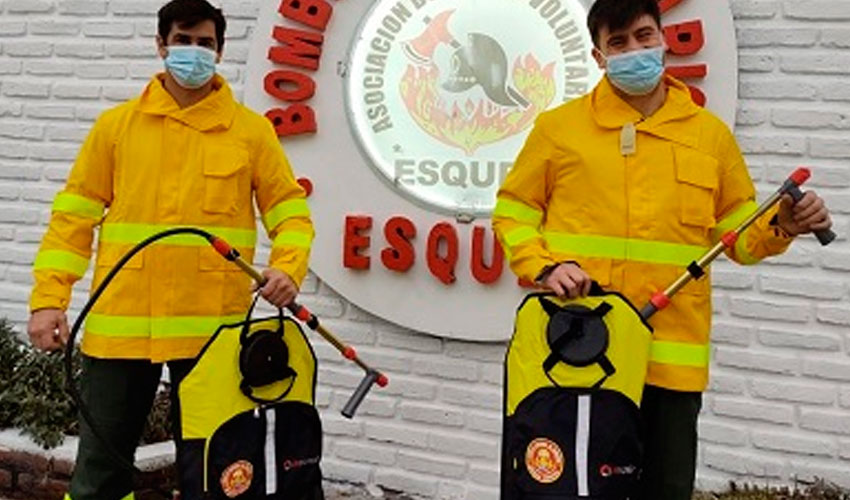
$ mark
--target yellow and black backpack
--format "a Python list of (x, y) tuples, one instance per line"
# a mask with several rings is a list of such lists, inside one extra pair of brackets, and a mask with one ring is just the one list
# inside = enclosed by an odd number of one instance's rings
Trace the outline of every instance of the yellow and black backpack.
[(501, 500), (626, 499), (633, 490), (640, 473), (642, 451), (639, 408), (646, 375), (652, 330), (632, 304), (618, 293), (603, 291), (595, 282), (589, 296), (576, 299), (561, 299), (550, 293), (529, 294), (518, 308), (514, 333), (506, 355), (501, 476)]
[(182, 474), (181, 500), (275, 499), (280, 500), (323, 500), (321, 469), (322, 439), (321, 423), (315, 406), (316, 356), (299, 324), (279, 311), (276, 317), (252, 320), (251, 313), (256, 303), (256, 297), (244, 322), (220, 327), (196, 358), (194, 366), (181, 382), (179, 388), (181, 434), (177, 460)]

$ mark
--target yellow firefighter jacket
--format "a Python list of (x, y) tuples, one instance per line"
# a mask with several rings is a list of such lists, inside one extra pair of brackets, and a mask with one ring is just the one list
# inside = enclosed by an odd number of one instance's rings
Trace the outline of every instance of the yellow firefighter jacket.
[[(493, 216), (494, 228), (509, 256), (512, 269), (521, 278), (533, 281), (545, 266), (572, 259), (605, 288), (621, 292), (640, 309), (654, 292), (665, 289), (686, 267), (755, 209), (754, 188), (743, 157), (730, 131), (718, 118), (693, 103), (686, 85), (667, 76), (668, 95), (662, 109), (646, 118), (616, 95), (606, 77), (591, 93), (540, 115), (500, 192)], [(682, 391), (702, 391), (707, 385), (711, 313), (711, 286), (708, 278), (690, 283), (673, 300), (671, 306), (651, 319), (655, 331), (646, 383)], [(770, 211), (752, 226), (727, 255), (736, 262), (747, 265), (784, 251), (792, 240), (769, 224), (776, 210)], [(633, 152), (628, 147), (630, 123), (635, 128)]]
[[(98, 227), (98, 247), (92, 290), (100, 283), (113, 265), (135, 244), (158, 231), (178, 226), (197, 226), (225, 239), (251, 263), (256, 239), (255, 196), (267, 232), (273, 244), (268, 265), (287, 273), (299, 286), (305, 275), (313, 230), (304, 192), (295, 180), (270, 122), (236, 102), (225, 80), (216, 74), (213, 92), (203, 100), (182, 110), (162, 85), (163, 75), (156, 75), (139, 97), (101, 114), (82, 147), (64, 190), (55, 197), (49, 227), (34, 263), (35, 284), (30, 301), (31, 309), (68, 308), (72, 284), (85, 274), (91, 253), (94, 229)], [(202, 237), (183, 235), (162, 240), (131, 259), (103, 294), (87, 319), (82, 345), (83, 352), (94, 357), (148, 359), (156, 361), (195, 357), (220, 324), (241, 321), (250, 303), (250, 279), (235, 266), (218, 255)]]

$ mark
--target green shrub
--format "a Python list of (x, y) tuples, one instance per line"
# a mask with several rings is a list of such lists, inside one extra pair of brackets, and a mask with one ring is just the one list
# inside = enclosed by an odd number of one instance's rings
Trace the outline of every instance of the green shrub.
[(779, 488), (760, 488), (747, 485), (730, 484), (730, 490), (722, 494), (697, 493), (693, 500), (850, 500), (850, 493), (824, 481), (819, 480), (812, 484), (800, 483), (794, 488), (783, 487)]
[[(65, 389), (64, 352), (44, 353), (35, 349), (28, 343), (23, 341), (7, 321), (0, 319), (0, 428), (17, 428), (32, 438), (34, 442), (46, 449), (55, 447), (62, 443), (65, 435), (74, 435), (78, 432), (77, 411)], [(143, 443), (163, 441), (171, 438), (168, 416), (169, 408), (167, 392), (158, 394), (142, 439)], [(74, 378), (79, 381), (80, 367), (80, 355), (76, 351), (73, 361)]]
[(163, 388), (157, 393), (143, 433), (141, 437), (141, 443), (144, 444), (161, 442), (171, 440), (173, 437), (171, 426), (170, 413), (171, 406), (167, 383)]
[[(14, 427), (31, 436), (36, 443), (46, 448), (51, 448), (61, 444), (64, 434), (77, 432), (76, 412), (64, 389), (65, 378), (62, 352), (46, 354), (38, 351), (21, 339), (7, 321), (3, 320), (0, 323), (0, 362), (3, 372), (0, 382), (0, 428)], [(79, 355), (74, 358), (74, 372), (79, 373)]]

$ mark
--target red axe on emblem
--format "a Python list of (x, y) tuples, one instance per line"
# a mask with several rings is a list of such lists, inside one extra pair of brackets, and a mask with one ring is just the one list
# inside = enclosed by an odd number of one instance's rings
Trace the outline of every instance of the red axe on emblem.
[(420, 64), (429, 64), (433, 56), (436, 47), (441, 44), (448, 44), (457, 49), (461, 46), (448, 31), (448, 22), (455, 10), (448, 10), (441, 13), (432, 19), (427, 18), (423, 21), (427, 24), (425, 31), (417, 37), (407, 42), (402, 43), (402, 47), (405, 54), (414, 62)]
[(459, 93), (479, 85), (490, 100), (500, 106), (528, 108), (529, 101), (516, 89), (508, 83), (508, 64), (504, 49), (493, 37), (480, 33), (469, 33), (467, 43), (465, 47), (452, 36), (448, 29), (448, 23), (455, 10), (449, 10), (441, 13), (433, 19), (425, 17), (424, 22), (428, 25), (422, 34), (412, 40), (402, 43), (403, 52), (416, 64), (424, 65), (431, 64), (435, 50), (441, 44), (448, 44), (455, 50), (452, 56), (451, 67), (451, 74), (448, 80), (442, 84), (442, 88), (450, 92)]

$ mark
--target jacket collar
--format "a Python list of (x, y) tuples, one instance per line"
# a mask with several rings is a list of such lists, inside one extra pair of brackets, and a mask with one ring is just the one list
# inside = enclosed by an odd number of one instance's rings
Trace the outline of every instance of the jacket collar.
[(693, 147), (698, 143), (698, 130), (693, 127), (681, 127), (679, 122), (697, 115), (701, 108), (693, 102), (689, 89), (685, 84), (666, 74), (663, 81), (667, 88), (667, 96), (661, 108), (652, 115), (644, 119), (640, 112), (633, 108), (616, 94), (606, 75), (591, 93), (591, 110), (595, 121), (600, 127), (610, 129), (620, 129), (628, 123), (635, 123), (638, 130), (669, 140)]
[(233, 121), (236, 109), (236, 105), (230, 88), (224, 78), (217, 74), (213, 76), (213, 91), (202, 100), (189, 107), (181, 109), (174, 99), (164, 87), (164, 72), (154, 76), (145, 89), (139, 99), (139, 111), (148, 114), (170, 117), (202, 132), (210, 131), (216, 129), (226, 129), (230, 127)]

